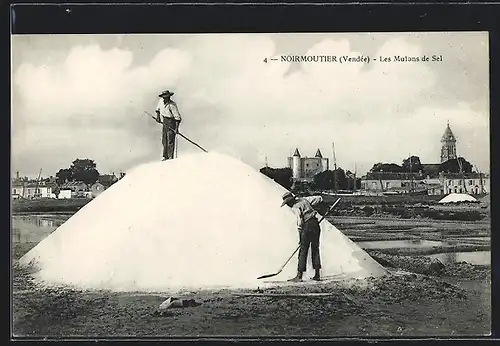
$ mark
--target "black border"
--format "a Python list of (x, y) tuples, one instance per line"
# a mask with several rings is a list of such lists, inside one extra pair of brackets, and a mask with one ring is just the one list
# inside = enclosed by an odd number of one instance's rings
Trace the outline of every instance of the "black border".
[(366, 31), (424, 31), (483, 30), (499, 30), (499, 18), (498, 5), (460, 4), (426, 4), (420, 5), (400, 4), (359, 4), (347, 5), (303, 4), (289, 5), (277, 4), (247, 5), (225, 4), (188, 4), (173, 3), (166, 5), (155, 5), (132, 3), (127, 5), (70, 3), (33, 5), (17, 3), (12, 8), (13, 34), (36, 34), (79, 33), (95, 34), (102, 33), (162, 33), (281, 32), (330, 32), (341, 31), (345, 32)]
[[(4, 122), (2, 129), (10, 130), (10, 34), (40, 34), (83, 33), (87, 34), (138, 33), (165, 33), (278, 32), (351, 32), (366, 31), (377, 32), (398, 31), (402, 32), (419, 31), (490, 31), (490, 114), (491, 134), (496, 127), (500, 105), (500, 78), (499, 74), (500, 36), (500, 6), (496, 4), (462, 3), (448, 4), (444, 3), (352, 4), (275, 4), (183, 4), (179, 3), (161, 4), (137, 4), (55, 3), (46, 3), (39, 5), (18, 2), (10, 8), (3, 3), (2, 26), (7, 49), (1, 49), (8, 76), (6, 88), (9, 92), (0, 94), (0, 106), (4, 107), (1, 118)], [(492, 292), (500, 293), (500, 251), (492, 251)], [(500, 297), (492, 295), (492, 336), (498, 338), (500, 334)], [(496, 186), (497, 159), (495, 155), (495, 136), (491, 138), (491, 196)], [(494, 209), (492, 212), (491, 248), (500, 249), (500, 235), (495, 234), (497, 226)], [(253, 341), (281, 340), (280, 338), (239, 338), (240, 342)], [(364, 339), (376, 341), (388, 340), (383, 338), (341, 339), (348, 342)], [(463, 340), (453, 339), (456, 343), (473, 341), (479, 338), (467, 338)], [(4, 182), (8, 182), (9, 206), (10, 202), (10, 179), (5, 178)], [(426, 343), (439, 342), (437, 338), (425, 339)], [(219, 338), (208, 338), (220, 344), (224, 342)], [(405, 339), (392, 338), (397, 342), (406, 343)], [(145, 338), (153, 344), (159, 339)], [(119, 338), (119, 342), (130, 343), (127, 339)], [(8, 165), (10, 178), (10, 153), (9, 149)], [(497, 205), (492, 197), (492, 208)], [(186, 339), (173, 338), (180, 342)], [(4, 244), (10, 244), (10, 237)], [(307, 341), (314, 338), (300, 338)], [(10, 148), (9, 140), (5, 148)], [(10, 274), (10, 257), (8, 261)], [(419, 338), (411, 338), (418, 342)]]

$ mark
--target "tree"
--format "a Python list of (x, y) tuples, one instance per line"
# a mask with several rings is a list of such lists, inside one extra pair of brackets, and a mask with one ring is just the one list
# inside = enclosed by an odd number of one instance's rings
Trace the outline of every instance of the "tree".
[(379, 162), (379, 163), (374, 164), (370, 170), (370, 172), (375, 173), (373, 172), (378, 172), (382, 171), (382, 169), (383, 163)]
[(276, 168), (264, 167), (260, 169), (260, 172), (273, 180), (277, 183), (286, 188), (286, 189), (290, 189), (292, 185), (292, 179), (293, 173), (291, 168)]
[(335, 189), (335, 172), (331, 170), (327, 170), (316, 174), (313, 178), (313, 184), (314, 188), (321, 190), (331, 190)]
[(362, 179), (360, 178), (356, 178), (356, 188), (354, 189), (358, 190), (361, 189), (362, 183), (361, 185)]
[(73, 175), (71, 169), (67, 168), (69, 169), (60, 169), (56, 174), (56, 181), (58, 185), (61, 185), (67, 182), (72, 181), (72, 177)]
[(334, 170), (335, 176), (335, 177), (337, 181), (336, 186), (337, 184), (337, 189), (345, 190), (348, 189), (347, 177), (346, 176), (345, 171), (341, 168), (337, 168), (337, 170)]
[(303, 181), (294, 181), (290, 189), (295, 195), (302, 196), (307, 196), (311, 195), (310, 187), (311, 187), (309, 182)]
[(59, 196), (60, 192), (60, 188), (57, 184), (52, 188), (52, 192), (56, 197), (57, 198)]
[(323, 190), (341, 189), (342, 190), (348, 189), (348, 180), (344, 171), (342, 168), (337, 168), (337, 170), (329, 170), (321, 172), (317, 174), (313, 177), (313, 185), (316, 189)]
[(465, 173), (471, 173), (473, 168), (472, 164), (466, 160), (462, 157), (457, 158), (459, 159), (451, 159), (444, 162), (440, 164), (440, 171), (447, 173), (460, 173), (460, 166), (461, 164), (462, 172)]
[(370, 171), (371, 173), (380, 172), (395, 172), (399, 173), (400, 172), (404, 172), (405, 170), (403, 167), (393, 163), (379, 163), (381, 162), (374, 164)]
[(72, 174), (72, 181), (81, 181), (88, 185), (92, 185), (97, 181), (100, 175), (96, 168), (96, 165), (94, 161), (90, 159), (77, 159), (72, 162), (70, 169)]
[(357, 178), (356, 178), (354, 173), (349, 170), (345, 171), (346, 181), (347, 186), (346, 189), (349, 190), (357, 189)]
[(406, 159), (403, 160), (402, 167), (405, 172), (418, 172), (422, 170), (423, 170), (423, 165), (422, 165), (419, 157), (417, 156), (411, 156)]

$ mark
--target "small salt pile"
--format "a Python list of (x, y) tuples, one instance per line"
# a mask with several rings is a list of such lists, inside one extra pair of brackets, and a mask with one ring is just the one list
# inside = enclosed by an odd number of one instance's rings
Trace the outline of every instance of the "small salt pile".
[[(276, 272), (298, 246), (298, 234), (295, 217), (290, 208), (280, 206), (285, 189), (249, 166), (233, 158), (217, 153), (202, 153), (183, 156), (173, 160), (145, 164), (136, 168), (76, 213), (65, 223), (20, 259), (21, 264), (35, 264), (39, 269), (37, 278), (49, 283), (71, 285), (85, 289), (107, 289), (117, 291), (167, 291), (186, 289), (256, 287), (264, 282), (256, 279), (260, 275)], [(322, 223), (321, 250), (323, 277), (336, 276), (359, 278), (382, 275), (385, 271), (381, 266), (325, 219)], [(268, 279), (283, 281), (295, 275), (298, 260), (296, 255), (278, 276)]]

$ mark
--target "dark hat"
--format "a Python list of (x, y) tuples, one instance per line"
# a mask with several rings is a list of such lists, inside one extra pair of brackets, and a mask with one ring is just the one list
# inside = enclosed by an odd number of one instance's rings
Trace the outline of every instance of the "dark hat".
[(174, 92), (169, 92), (171, 91), (167, 90), (162, 92), (159, 94), (159, 97), (170, 96), (174, 95)]
[(295, 200), (296, 197), (290, 192), (286, 192), (282, 197), (283, 201), (281, 205), (281, 207), (282, 207), (289, 202)]

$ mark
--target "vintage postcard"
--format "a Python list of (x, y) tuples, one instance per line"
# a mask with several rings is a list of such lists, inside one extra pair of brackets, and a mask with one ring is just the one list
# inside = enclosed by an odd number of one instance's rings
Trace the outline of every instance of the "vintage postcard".
[(12, 35), (12, 202), (13, 334), (17, 337), (192, 337), (241, 336), (264, 337), (368, 337), (489, 336), (491, 327), (489, 39), (488, 32), (388, 33), (77, 35)]

